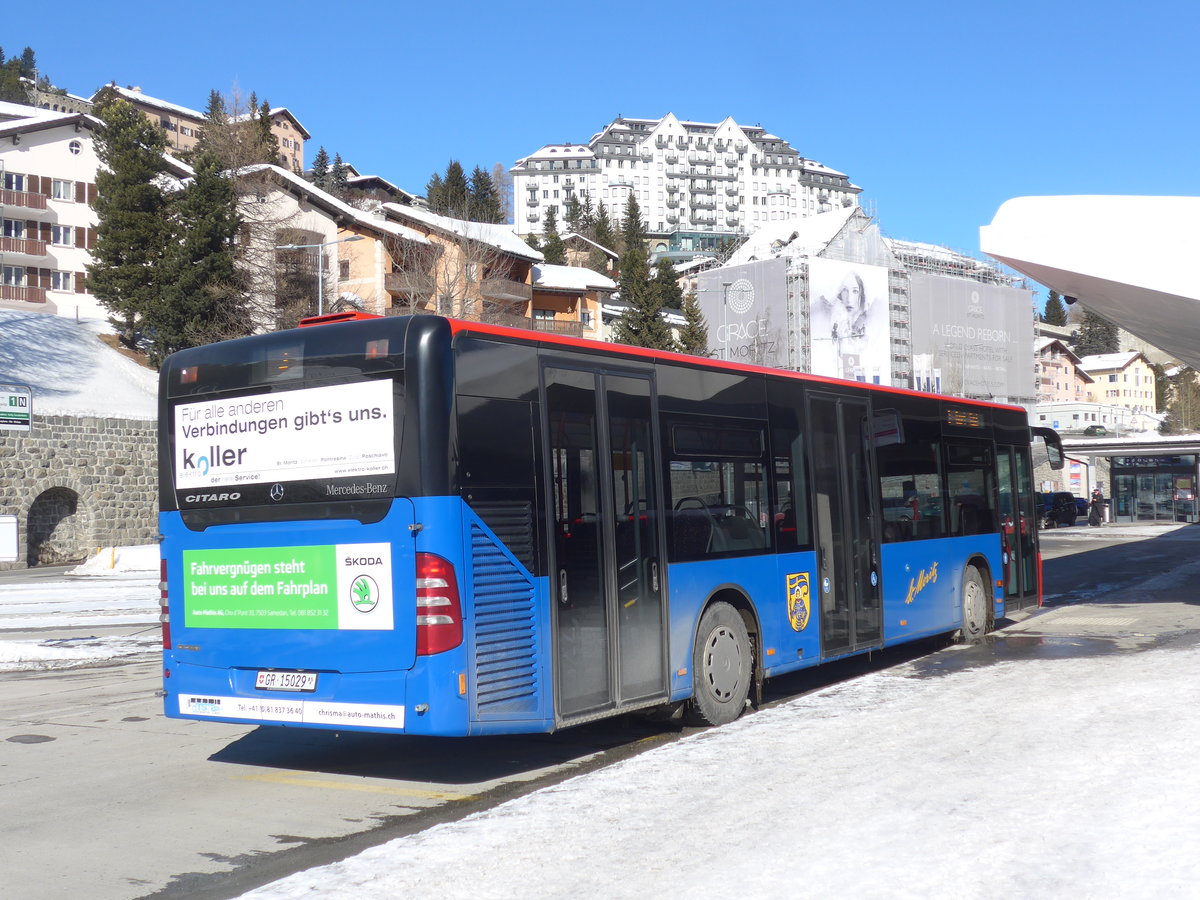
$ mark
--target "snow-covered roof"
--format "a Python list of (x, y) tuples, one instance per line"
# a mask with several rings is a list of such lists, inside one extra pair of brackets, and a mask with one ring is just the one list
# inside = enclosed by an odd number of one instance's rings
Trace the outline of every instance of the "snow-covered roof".
[(715, 266), (718, 264), (715, 257), (699, 255), (691, 259), (674, 264), (673, 269), (678, 275), (683, 275), (695, 271)]
[(432, 228), (491, 245), (507, 254), (540, 263), (544, 258), (542, 253), (535, 250), (517, 236), (511, 225), (473, 222), (443, 216), (422, 208), (385, 202), (382, 207), (392, 215), (420, 222)]
[(390, 222), (385, 218), (355, 208), (322, 190), (293, 172), (278, 166), (266, 164), (256, 164), (233, 171), (234, 177), (242, 177), (261, 172), (268, 172), (274, 175), (293, 193), (304, 196), (324, 207), (334, 216), (340, 216), (342, 220), (369, 229), (394, 235), (416, 243), (429, 245), (428, 239), (418, 232), (399, 223)]
[(726, 264), (730, 266), (779, 257), (809, 257), (817, 255), (828, 246), (859, 208), (853, 205), (803, 218), (766, 224), (750, 235), (742, 245), (731, 256)]
[(540, 263), (533, 267), (534, 284), (542, 288), (570, 291), (584, 292), (592, 290), (614, 291), (617, 285), (613, 280), (593, 270), (583, 267), (575, 267)]
[(101, 320), (77, 320), (53, 314), (0, 310), (0, 381), (28, 384), (33, 390), (34, 414), (50, 414), (126, 418), (150, 420), (157, 416), (158, 374), (127, 358), (100, 340), (99, 334), (112, 330)]
[[(273, 119), (279, 116), (286, 116), (293, 122), (302, 134), (305, 140), (311, 139), (311, 135), (294, 114), (287, 107), (275, 107), (269, 109), (268, 116)], [(248, 111), (231, 117), (234, 122), (243, 122), (257, 117), (259, 111), (252, 112)]]
[(1125, 352), (1091, 355), (1080, 358), (1080, 365), (1090, 372), (1116, 370), (1123, 369), (1139, 357), (1145, 358), (1140, 352), (1134, 351)]
[(32, 118), (36, 119), (59, 116), (63, 114), (59, 112), (53, 112), (34, 106), (6, 101), (0, 101), (0, 120)]
[(574, 232), (569, 232), (562, 235), (561, 237), (564, 242), (570, 239), (576, 239), (582, 241), (603, 252), (610, 257), (617, 260), (620, 256), (615, 251), (603, 246), (581, 234)]
[(199, 120), (205, 119), (204, 113), (145, 94), (138, 88), (128, 88), (120, 87), (114, 84), (109, 84), (97, 91), (90, 99), (94, 103), (100, 94), (106, 90), (113, 92), (132, 103), (141, 103), (177, 115)]
[(102, 127), (100, 120), (87, 113), (53, 113), (42, 116), (33, 116), (25, 118), (17, 118), (0, 123), (0, 137), (37, 131), (69, 125), (73, 126), (77, 125), (92, 129)]

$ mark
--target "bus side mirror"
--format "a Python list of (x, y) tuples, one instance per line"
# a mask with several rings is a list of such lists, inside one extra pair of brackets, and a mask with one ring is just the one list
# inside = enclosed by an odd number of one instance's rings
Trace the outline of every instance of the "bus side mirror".
[(1052, 429), (1040, 427), (1031, 427), (1031, 431), (1034, 437), (1041, 437), (1045, 444), (1050, 467), (1054, 470), (1061, 470), (1064, 465), (1064, 455), (1060, 436)]

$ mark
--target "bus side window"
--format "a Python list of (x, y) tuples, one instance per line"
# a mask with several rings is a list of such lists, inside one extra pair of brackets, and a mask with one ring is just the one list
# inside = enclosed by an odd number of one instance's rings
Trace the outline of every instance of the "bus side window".
[(809, 500), (802, 437), (793, 430), (778, 428), (773, 433), (774, 447), (773, 520), (778, 552), (789, 552), (812, 548)]
[(950, 502), (947, 504), (951, 519), (951, 533), (957, 535), (989, 533), (997, 529), (994, 499), (995, 490), (991, 447), (986, 444), (955, 441), (946, 443), (948, 497)]
[(878, 447), (877, 452), (880, 497), (883, 522), (882, 538), (885, 543), (936, 538), (945, 535), (944, 513), (938, 447), (937, 442), (911, 439), (906, 442)]
[(768, 493), (765, 443), (761, 427), (741, 422), (713, 426), (712, 420), (668, 419), (664, 433), (668, 459), (668, 538), (672, 562), (763, 553), (770, 551), (772, 504)]

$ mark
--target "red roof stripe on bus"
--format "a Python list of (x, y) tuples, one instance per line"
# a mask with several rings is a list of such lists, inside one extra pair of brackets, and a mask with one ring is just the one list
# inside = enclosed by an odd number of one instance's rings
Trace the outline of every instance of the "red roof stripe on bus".
[(925, 398), (942, 397), (951, 402), (1025, 412), (1023, 407), (995, 402), (924, 393), (910, 389), (848, 380), (734, 362), (728, 362), (690, 355), (539, 332), (527, 329), (448, 318), (453, 335), (483, 334), (512, 338), (525, 342), (618, 354), (668, 362), (684, 362), (720, 371), (781, 376), (807, 382), (839, 387), (856, 386), (878, 391)]

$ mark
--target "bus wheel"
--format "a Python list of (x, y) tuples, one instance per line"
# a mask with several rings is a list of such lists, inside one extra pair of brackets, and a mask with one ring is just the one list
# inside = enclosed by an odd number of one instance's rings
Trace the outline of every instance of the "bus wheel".
[(967, 566), (964, 571), (962, 589), (962, 626), (957, 637), (964, 643), (976, 643), (982, 640), (987, 630), (988, 618), (988, 602), (983, 577), (975, 566)]
[(752, 655), (747, 630), (739, 613), (727, 603), (718, 602), (711, 605), (701, 617), (693, 657), (693, 696), (685, 708), (685, 719), (690, 725), (721, 725), (736, 720), (744, 709), (750, 688)]

